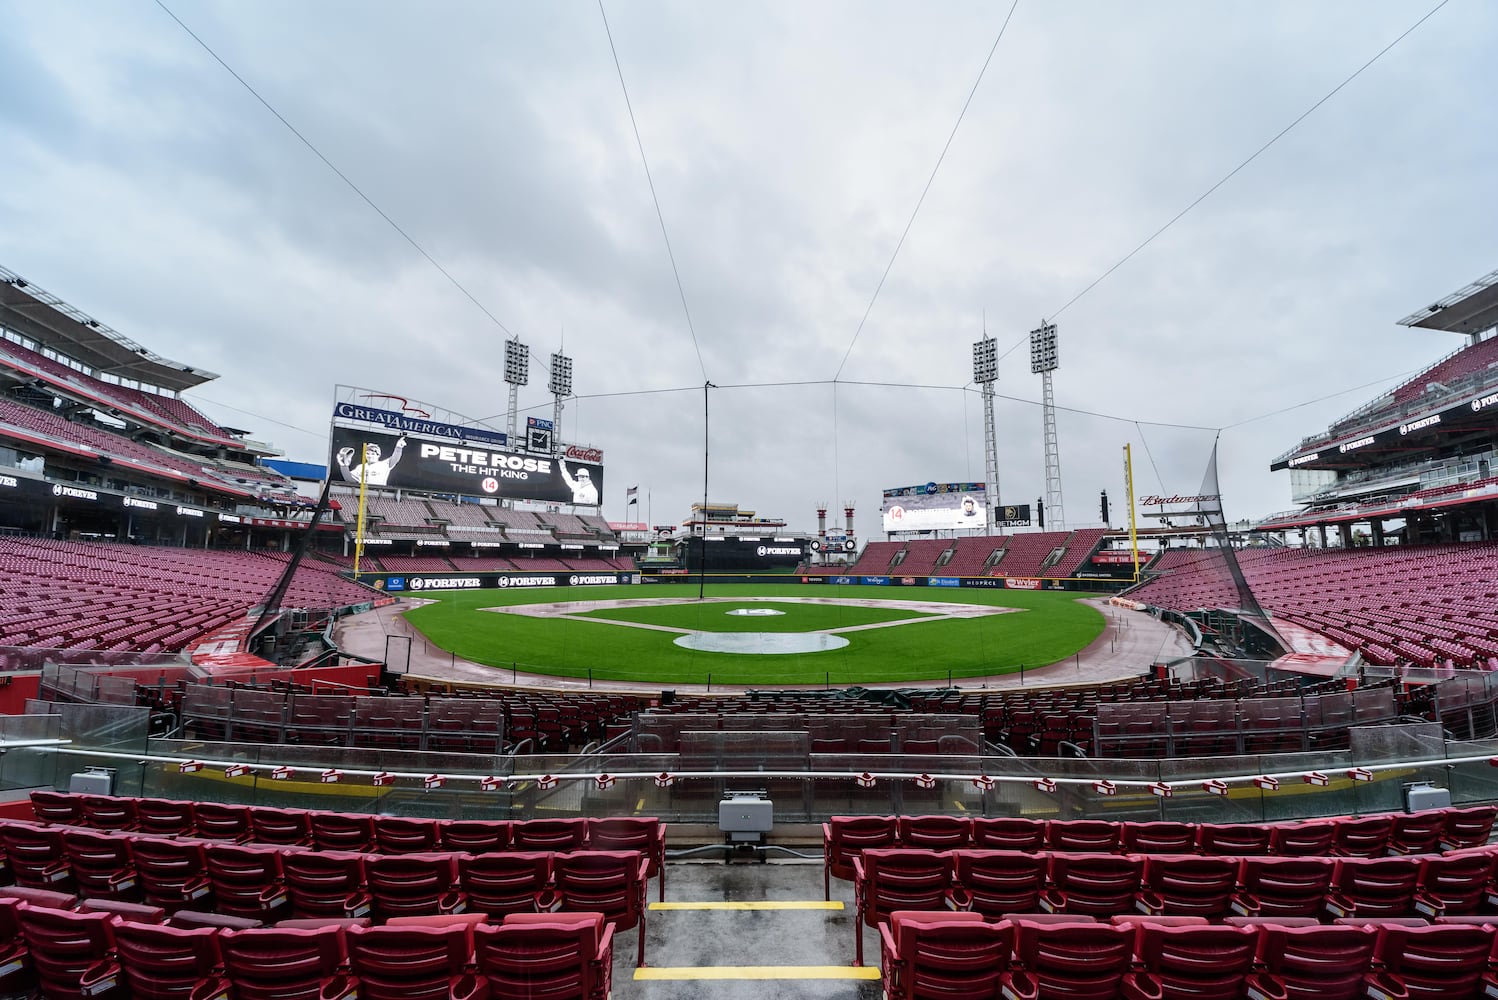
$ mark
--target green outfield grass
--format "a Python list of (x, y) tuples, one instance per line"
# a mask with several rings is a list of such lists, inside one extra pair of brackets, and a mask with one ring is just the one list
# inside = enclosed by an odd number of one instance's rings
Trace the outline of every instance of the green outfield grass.
[[(756, 686), (917, 682), (999, 674), (1061, 661), (1082, 649), (1103, 631), (1103, 615), (1078, 601), (1079, 593), (771, 584), (706, 586), (708, 598), (845, 598), (977, 604), (1015, 608), (1016, 612), (959, 621), (895, 608), (800, 605), (783, 602), (698, 602), (697, 584), (664, 584), (541, 591), (484, 590), (425, 593), (434, 603), (409, 611), (406, 616), (434, 645), (478, 663), (553, 675), (659, 683), (664, 686), (713, 683)], [(610, 624), (612, 619), (701, 631), (782, 632), (814, 631), (917, 618), (911, 623), (846, 633), (847, 648), (807, 654), (750, 655), (693, 651), (674, 645), (675, 633)], [(480, 610), (486, 608), (566, 601), (583, 620), (531, 618)], [(618, 599), (677, 599), (691, 603), (651, 608), (589, 610), (589, 602)], [(787, 614), (773, 617), (736, 617), (725, 614), (732, 607), (770, 606)]]

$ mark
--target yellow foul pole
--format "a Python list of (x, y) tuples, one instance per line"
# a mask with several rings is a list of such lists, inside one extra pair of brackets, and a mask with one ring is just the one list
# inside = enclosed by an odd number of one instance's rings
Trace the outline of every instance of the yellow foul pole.
[(1125, 481), (1128, 504), (1130, 546), (1134, 568), (1133, 579), (1136, 583), (1139, 579), (1140, 573), (1139, 555), (1137, 545), (1137, 526), (1136, 519), (1135, 498), (1132, 475), (1131, 447), (1127, 442), (1123, 447)]

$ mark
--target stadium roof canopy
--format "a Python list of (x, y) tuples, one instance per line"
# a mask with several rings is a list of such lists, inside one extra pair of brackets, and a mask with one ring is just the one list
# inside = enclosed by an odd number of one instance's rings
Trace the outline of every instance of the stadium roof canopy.
[(177, 393), (218, 378), (216, 374), (161, 357), (9, 270), (0, 266), (0, 325), (29, 337), (37, 342), (86, 366), (94, 372), (145, 383)]
[(1415, 312), (1399, 321), (1400, 325), (1472, 335), (1498, 326), (1498, 269), (1431, 305)]

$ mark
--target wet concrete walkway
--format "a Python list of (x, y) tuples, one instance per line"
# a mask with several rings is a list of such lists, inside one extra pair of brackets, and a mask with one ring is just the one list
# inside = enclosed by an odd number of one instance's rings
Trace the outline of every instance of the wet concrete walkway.
[[(831, 903), (824, 903), (820, 860), (808, 862), (737, 863), (695, 862), (670, 865), (666, 908), (654, 907), (647, 918), (647, 969), (636, 978), (634, 929), (615, 936), (612, 1000), (762, 1000), (877, 1000), (881, 995), (878, 933), (864, 929), (865, 966), (860, 970), (852, 966), (855, 950), (855, 907), (851, 883), (833, 881)], [(735, 903), (759, 903), (765, 908), (722, 908)], [(798, 903), (816, 908), (777, 908)], [(814, 846), (805, 853), (820, 854)]]

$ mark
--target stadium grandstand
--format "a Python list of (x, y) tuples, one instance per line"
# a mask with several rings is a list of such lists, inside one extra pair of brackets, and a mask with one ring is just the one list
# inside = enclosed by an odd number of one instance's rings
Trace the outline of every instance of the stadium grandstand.
[[(0, 946), (11, 949), (0, 980), (14, 996), (107, 997), (341, 995), (652, 997), (672, 977), (711, 997), (710, 978), (776, 978), (835, 984), (816, 997), (1138, 995), (1189, 970), (1196, 996), (1316, 996), (1303, 971), (1338, 962), (1354, 997), (1373, 976), (1416, 995), (1434, 955), (1487, 967), (1498, 919), (1490, 742), (1498, 736), (1498, 555), (1486, 464), (1495, 443), (1485, 401), (1497, 384), (1476, 285), (1417, 321), (1472, 335), (1468, 346), (1275, 462), (1295, 476), (1302, 509), (1229, 531), (1212, 472), (1199, 496), (1152, 498), (1153, 528), (924, 532), (851, 546), (852, 529), (802, 532), (729, 503), (704, 503), (645, 552), (642, 526), (615, 525), (546, 478), (525, 497), (462, 491), (412, 460), (427, 435), (493, 434), (397, 397), (352, 390), (314, 501), (271, 465), (276, 451), (209, 420), (180, 397), (212, 376), (162, 360), (12, 274), (3, 292), (0, 553)], [(404, 620), (419, 603), (472, 589), (514, 604), (531, 588), (564, 588), (573, 614), (594, 585), (619, 585), (628, 614), (650, 612), (650, 587), (687, 570), (804, 589), (823, 605), (845, 593), (978, 594), (1093, 602), (1104, 632), (1070, 659), (964, 682), (757, 689), (568, 677), (462, 661)], [(783, 964), (726, 967), (693, 951), (707, 939), (743, 955), (744, 910), (775, 911)], [(340, 476), (342, 446), (391, 479)], [(528, 457), (563, 462), (567, 444)]]
[[(1498, 475), (1494, 475), (1498, 427), (1498, 271), (1400, 320), (1401, 326), (1461, 335), (1466, 344), (1277, 457), (1270, 468), (1288, 471), (1299, 507), (1255, 522), (1252, 532), (1216, 550), (1163, 550), (1146, 568), (1146, 581), (1126, 596), (1143, 604), (1193, 616), (1214, 633), (1225, 612), (1243, 608), (1241, 582), (1273, 620), (1286, 647), (1284, 664), (1322, 672), (1352, 662), (1383, 668), (1498, 669)], [(1246, 540), (1259, 547), (1234, 552), (1233, 546)]]

